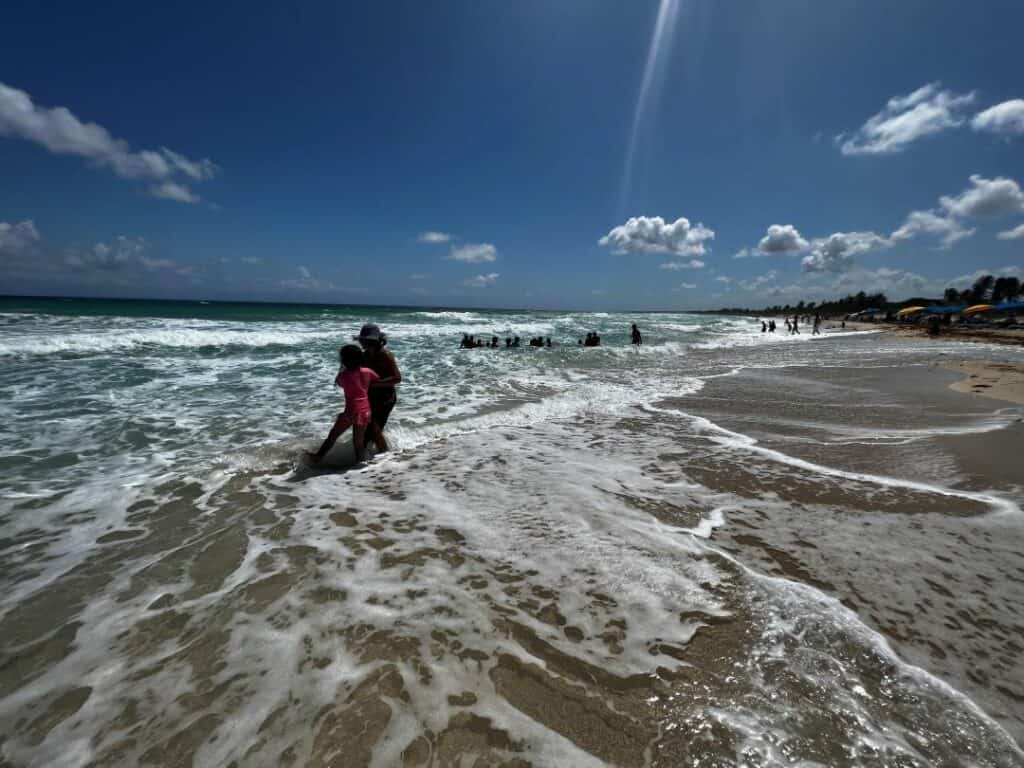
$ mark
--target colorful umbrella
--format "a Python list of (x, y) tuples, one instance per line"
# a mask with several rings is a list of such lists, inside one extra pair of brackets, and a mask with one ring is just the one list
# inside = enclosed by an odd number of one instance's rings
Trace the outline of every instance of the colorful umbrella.
[(896, 313), (896, 317), (900, 317), (922, 311), (925, 308), (921, 306), (910, 306), (912, 307), (907, 307), (900, 310)]
[(993, 306), (990, 304), (979, 304), (968, 307), (961, 313), (964, 315), (968, 315), (976, 313), (989, 311), (993, 309)]

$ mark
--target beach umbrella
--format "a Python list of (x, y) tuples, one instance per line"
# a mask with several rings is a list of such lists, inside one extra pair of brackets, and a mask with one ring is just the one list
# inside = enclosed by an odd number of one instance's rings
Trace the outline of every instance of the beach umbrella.
[(900, 310), (896, 313), (896, 317), (900, 317), (918, 312), (924, 310), (925, 308), (921, 306), (910, 306), (912, 307), (907, 307)]
[(1007, 311), (1020, 311), (1024, 310), (1024, 302), (1009, 302), (992, 306), (991, 310), (996, 312)]
[(969, 307), (964, 310), (961, 314), (968, 315), (976, 313), (989, 311), (993, 309), (993, 305), (989, 304), (978, 304)]
[(962, 312), (967, 308), (964, 306), (950, 306), (937, 305), (924, 308), (923, 312), (930, 314), (957, 314)]

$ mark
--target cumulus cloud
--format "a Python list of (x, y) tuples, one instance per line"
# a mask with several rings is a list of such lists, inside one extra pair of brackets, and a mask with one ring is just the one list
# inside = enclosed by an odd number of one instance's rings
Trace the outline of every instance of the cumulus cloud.
[(705, 267), (705, 262), (698, 259), (689, 259), (691, 260), (680, 262), (667, 262), (660, 265), (660, 269), (673, 270), (699, 269)]
[(40, 240), (40, 235), (32, 219), (16, 223), (0, 222), (0, 256), (15, 255), (23, 253)]
[(758, 255), (757, 252), (749, 248), (742, 248), (733, 255), (733, 259), (740, 259), (747, 258), (753, 256)]
[(998, 233), (997, 238), (1005, 240), (1024, 240), (1024, 222), (1022, 224), (1014, 228)]
[(758, 250), (764, 254), (771, 254), (780, 253), (784, 254), (800, 252), (806, 249), (810, 243), (801, 236), (799, 231), (792, 224), (781, 225), (773, 224), (768, 227), (766, 235), (759, 241)]
[(836, 232), (826, 238), (818, 238), (809, 243), (810, 251), (801, 261), (802, 269), (806, 272), (841, 272), (850, 269), (853, 264), (853, 257), (871, 250), (891, 246), (890, 240), (871, 231)]
[(298, 267), (298, 271), (302, 279), (311, 279), (311, 272), (307, 267), (299, 265)]
[[(971, 218), (995, 217), (1024, 212), (1024, 194), (1016, 181), (1001, 176), (990, 180), (974, 173), (970, 178), (971, 185), (957, 196), (940, 196), (938, 207), (930, 210), (910, 212), (902, 226), (892, 233), (892, 239), (897, 241), (910, 239), (919, 235), (930, 235), (939, 238), (942, 246), (947, 248), (956, 242), (972, 235), (976, 230), (967, 226), (963, 220)], [(1008, 235), (1004, 239), (1013, 239)]]
[(1024, 135), (1024, 99), (1012, 99), (993, 106), (975, 115), (971, 122), (972, 128), (976, 131), (985, 131), (1007, 136)]
[(497, 252), (496, 248), (493, 244), (485, 243), (478, 244), (467, 244), (460, 246), (453, 246), (447, 258), (466, 263), (483, 263), (494, 262), (497, 257)]
[(891, 236), (894, 241), (907, 240), (922, 234), (931, 235), (939, 238), (943, 246), (947, 248), (957, 241), (972, 235), (976, 230), (966, 228), (962, 223), (951, 217), (932, 211), (914, 211), (909, 214), (904, 222)]
[(484, 288), (494, 285), (500, 275), (497, 273), (491, 273), (487, 274), (480, 274), (467, 279), (463, 281), (463, 286), (474, 288)]
[(679, 284), (679, 288), (682, 289), (694, 289), (697, 287), (696, 284), (683, 282)]
[(436, 244), (449, 243), (452, 239), (452, 235), (447, 233), (436, 231), (426, 231), (419, 234), (417, 240), (422, 243)]
[(995, 277), (1015, 277), (1024, 280), (1024, 270), (1019, 266), (1009, 266), (1004, 268), (994, 269), (981, 269), (969, 274), (961, 275), (944, 282), (946, 286), (953, 287), (962, 290), (970, 287), (980, 278), (987, 275), (992, 275)]
[(1024, 211), (1024, 194), (1016, 181), (1001, 176), (991, 180), (976, 174), (970, 176), (971, 186), (956, 197), (940, 197), (940, 206), (952, 216), (963, 217), (985, 217), (1005, 215)]
[(882, 110), (868, 119), (864, 125), (851, 135), (841, 134), (835, 137), (843, 155), (876, 155), (898, 153), (915, 140), (964, 124), (964, 111), (974, 101), (975, 93), (958, 94), (941, 88), (941, 83), (935, 82), (924, 86), (905, 96), (892, 97)]
[(126, 141), (113, 137), (105, 128), (95, 123), (84, 123), (65, 107), (44, 108), (34, 104), (28, 93), (0, 83), (0, 135), (23, 139), (38, 144), (55, 154), (79, 156), (111, 170), (119, 176), (129, 179), (143, 179), (157, 182), (148, 189), (154, 196), (186, 203), (198, 202), (200, 198), (174, 179), (180, 175), (194, 181), (203, 181), (215, 175), (219, 169), (210, 159), (193, 160), (164, 147), (154, 150), (133, 151)]
[(624, 224), (615, 227), (598, 241), (599, 245), (611, 248), (613, 253), (619, 254), (634, 253), (665, 253), (680, 256), (699, 256), (706, 253), (705, 243), (715, 237), (714, 231), (700, 223), (692, 225), (687, 218), (681, 217), (669, 224), (660, 216), (651, 217), (641, 216), (631, 218)]
[(858, 291), (862, 290), (870, 293), (883, 292), (893, 297), (932, 292), (937, 293), (942, 291), (937, 281), (930, 280), (916, 273), (889, 267), (881, 267), (875, 270), (855, 269), (838, 276), (832, 285), (832, 290), (838, 292)]
[(724, 283), (728, 284), (733, 282), (732, 278), (727, 276), (718, 276), (714, 277), (715, 281)]

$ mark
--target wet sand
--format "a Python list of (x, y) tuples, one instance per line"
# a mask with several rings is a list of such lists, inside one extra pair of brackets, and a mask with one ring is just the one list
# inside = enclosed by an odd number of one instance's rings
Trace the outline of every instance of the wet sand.
[[(1019, 508), (997, 513), (981, 499), (938, 494), (925, 488), (906, 488), (879, 495), (876, 483), (824, 485), (814, 472), (764, 472), (766, 456), (751, 455), (747, 463), (705, 453), (696, 469), (705, 484), (728, 485), (735, 491), (764, 500), (761, 511), (741, 506), (711, 538), (739, 558), (767, 572), (804, 583), (835, 597), (888, 639), (901, 656), (965, 692), (1020, 740), (1024, 735), (1024, 534)], [(795, 368), (767, 372), (745, 371), (735, 378), (714, 380), (687, 406), (722, 426), (757, 437), (758, 447), (836, 470), (1021, 501), (1024, 496), (1024, 409), (999, 407), (993, 400), (1020, 403), (1021, 366), (986, 362), (947, 362), (939, 355), (929, 367), (856, 370)], [(837, 409), (835, 395), (843, 389), (846, 408)], [(789, 395), (797, 391), (811, 397), (798, 400)], [(974, 383), (990, 383), (979, 392)]]
[[(721, 368), (698, 389), (680, 380), (676, 396), (611, 412), (599, 407), (569, 419), (479, 429), (425, 443), (358, 472), (311, 472), (289, 463), (232, 475), (212, 493), (190, 478), (167, 479), (157, 499), (137, 501), (90, 546), (80, 563), (22, 600), (0, 620), (0, 753), (13, 765), (563, 766), (930, 765), (1024, 766), (1024, 664), (1024, 528), (1019, 507), (1024, 479), (1018, 460), (1024, 415), (1020, 406), (950, 389), (964, 374), (938, 355), (912, 366)], [(34, 577), (34, 531), (2, 545), (5, 572), (16, 585)], [(24, 499), (15, 511), (28, 516), (38, 500)]]
[(962, 361), (954, 363), (946, 363), (945, 367), (964, 373), (965, 378), (951, 385), (956, 391), (974, 394), (1019, 404), (1024, 404), (1024, 366), (1016, 363), (1004, 362), (991, 362)]

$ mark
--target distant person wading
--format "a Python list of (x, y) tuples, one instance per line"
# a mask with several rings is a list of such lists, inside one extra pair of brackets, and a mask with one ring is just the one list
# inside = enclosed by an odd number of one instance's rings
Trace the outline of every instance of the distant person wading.
[(643, 341), (642, 336), (635, 322), (631, 327), (631, 344), (638, 346), (642, 345)]
[(385, 348), (388, 341), (377, 325), (372, 323), (364, 325), (354, 340), (358, 341), (363, 350), (365, 365), (380, 378), (370, 387), (368, 394), (371, 412), (371, 423), (367, 431), (367, 437), (376, 445), (378, 452), (388, 451), (388, 445), (383, 432), (391, 412), (397, 402), (396, 386), (402, 381), (402, 375), (393, 354)]

